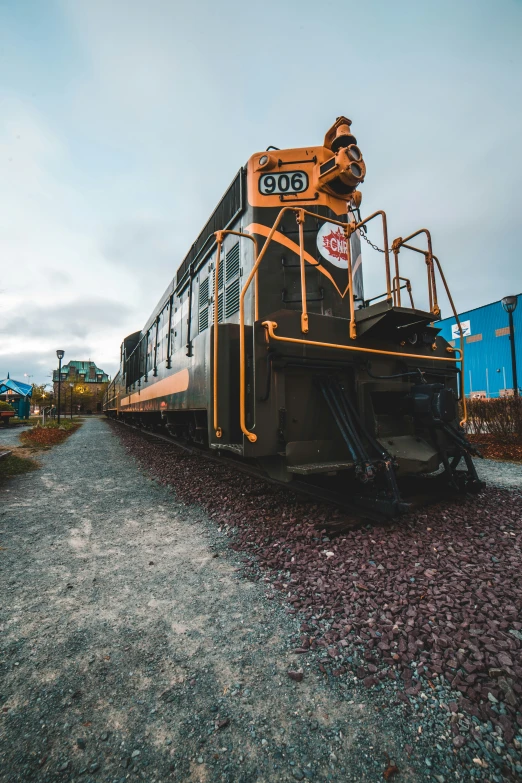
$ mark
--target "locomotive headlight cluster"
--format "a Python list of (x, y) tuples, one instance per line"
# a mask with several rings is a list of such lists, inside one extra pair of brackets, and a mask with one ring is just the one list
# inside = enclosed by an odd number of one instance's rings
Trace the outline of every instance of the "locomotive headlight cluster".
[(316, 189), (321, 190), (337, 197), (349, 197), (357, 187), (364, 180), (366, 169), (362, 154), (350, 129), (351, 121), (344, 117), (340, 117), (325, 136), (324, 147), (332, 152), (333, 156), (315, 165), (313, 178)]

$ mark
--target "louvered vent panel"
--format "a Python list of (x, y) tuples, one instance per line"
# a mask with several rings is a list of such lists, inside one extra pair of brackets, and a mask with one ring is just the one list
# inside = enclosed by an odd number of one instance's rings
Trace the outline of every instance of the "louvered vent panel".
[[(219, 289), (221, 289), (218, 296), (218, 322), (222, 322), (223, 318), (223, 300), (224, 296), (223, 285), (223, 264), (220, 265), (219, 282)], [(214, 299), (215, 285), (215, 269), (212, 276), (212, 300)], [(213, 324), (214, 314), (214, 307), (212, 303), (210, 319)]]
[(207, 328), (209, 319), (208, 312), (208, 307), (200, 310), (199, 317), (199, 332), (201, 332)]
[(199, 294), (199, 330), (200, 332), (207, 328), (209, 319), (208, 311), (209, 311), (208, 305), (209, 291), (209, 279), (208, 277), (200, 283)]
[(225, 316), (227, 319), (239, 311), (240, 280), (236, 279), (226, 287), (225, 310)]
[(226, 282), (228, 283), (239, 274), (239, 270), (240, 257), (239, 250), (239, 241), (227, 252), (226, 257)]

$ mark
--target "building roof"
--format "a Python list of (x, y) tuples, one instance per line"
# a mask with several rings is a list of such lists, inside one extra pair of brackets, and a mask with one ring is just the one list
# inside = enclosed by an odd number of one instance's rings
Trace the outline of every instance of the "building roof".
[(8, 391), (11, 391), (21, 396), (25, 397), (32, 396), (32, 386), (28, 384), (8, 378), (0, 381), (0, 394), (4, 394)]
[(62, 372), (66, 368), (75, 367), (80, 370), (86, 370), (90, 368), (90, 367), (94, 367), (98, 373), (105, 374), (104, 371), (97, 367), (95, 362), (90, 360), (86, 361), (70, 360), (67, 364), (62, 365)]
[[(90, 360), (86, 361), (72, 360), (62, 366), (61, 371), (63, 375), (74, 377), (81, 374), (86, 376), (80, 381), (83, 383), (101, 383), (108, 382), (109, 378), (108, 374), (98, 367), (95, 362)], [(53, 370), (53, 381), (58, 382), (58, 370)], [(98, 376), (102, 376), (100, 380)]]

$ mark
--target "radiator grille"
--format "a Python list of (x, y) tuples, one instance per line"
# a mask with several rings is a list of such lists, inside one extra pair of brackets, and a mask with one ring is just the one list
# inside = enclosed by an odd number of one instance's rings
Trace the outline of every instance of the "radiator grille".
[(208, 309), (209, 301), (209, 279), (208, 277), (200, 283), (198, 303), (199, 303), (199, 330), (200, 332), (207, 328), (209, 319), (208, 315), (209, 307)]
[(226, 280), (227, 284), (234, 278), (238, 275), (240, 262), (239, 241), (226, 253)]
[(225, 316), (227, 319), (239, 311), (240, 280), (236, 279), (226, 287), (225, 308)]

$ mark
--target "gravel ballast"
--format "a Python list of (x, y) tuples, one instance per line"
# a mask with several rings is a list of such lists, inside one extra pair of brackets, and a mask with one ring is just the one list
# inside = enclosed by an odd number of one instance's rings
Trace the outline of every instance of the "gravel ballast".
[[(159, 442), (152, 444), (131, 431), (93, 418), (63, 444), (43, 454), (41, 471), (11, 480), (0, 496), (2, 629), (0, 781), (235, 781), (352, 780), (444, 781), (477, 779), (501, 781), (519, 778), (521, 732), (500, 680), (504, 680), (518, 701), (516, 666), (520, 666), (520, 644), (510, 606), (520, 613), (520, 496), (495, 489), (459, 506), (458, 537), (447, 507), (439, 508), (434, 523), (418, 515), (391, 530), (371, 527), (329, 540), (312, 526), (325, 511), (253, 479)], [(480, 683), (498, 687), (487, 706), (447, 680), (446, 669), (462, 670), (463, 660), (452, 666), (452, 637), (465, 630), (483, 659), (475, 672)], [(431, 635), (449, 635), (450, 647), (410, 648), (410, 638), (424, 640), (422, 625), (429, 625)], [(470, 624), (449, 634), (442, 625), (467, 610)], [(495, 652), (488, 651), (478, 630), (495, 629)], [(379, 597), (387, 562), (397, 566), (385, 572), (392, 597)], [(420, 591), (439, 589), (454, 576), (445, 599)], [(394, 659), (392, 644), (405, 637), (407, 650)], [(388, 612), (400, 631), (389, 639), (390, 623), (380, 618)], [(469, 562), (476, 594), (469, 597)], [(474, 652), (462, 642), (466, 663)], [(458, 555), (448, 558), (449, 538)], [(442, 674), (429, 669), (441, 659)], [(485, 554), (475, 568), (476, 550)]]

